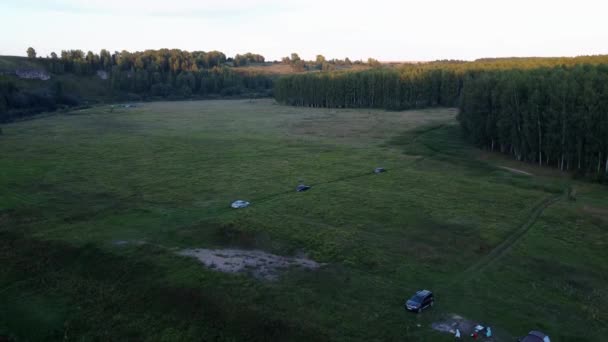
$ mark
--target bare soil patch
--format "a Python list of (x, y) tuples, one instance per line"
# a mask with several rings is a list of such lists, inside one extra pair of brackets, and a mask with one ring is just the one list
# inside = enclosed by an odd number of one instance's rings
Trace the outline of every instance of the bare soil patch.
[(529, 163), (512, 159), (508, 156), (497, 151), (493, 152), (485, 150), (478, 150), (478, 159), (482, 161), (486, 161), (501, 168), (517, 170), (529, 173), (535, 176), (562, 178), (570, 178), (570, 173), (561, 171), (556, 167), (544, 165), (540, 166), (536, 163)]
[(608, 222), (608, 208), (604, 208), (592, 206), (585, 205), (582, 209), (585, 213), (589, 214), (594, 217), (606, 222)]
[(142, 245), (147, 244), (147, 242), (143, 240), (115, 240), (111, 242), (115, 246), (137, 245), (139, 246)]
[(272, 254), (257, 250), (227, 249), (220, 249), (216, 250), (208, 249), (188, 249), (178, 252), (179, 255), (193, 257), (197, 259), (207, 267), (221, 272), (232, 273), (244, 273), (249, 274), (259, 279), (270, 280), (274, 280), (278, 279), (280, 272), (284, 271), (292, 267), (297, 267), (314, 270), (323, 265), (305, 257), (288, 257)]
[(289, 134), (335, 139), (342, 142), (357, 143), (375, 141), (383, 141), (401, 133), (405, 130), (411, 130), (424, 125), (434, 125), (452, 121), (457, 110), (449, 108), (442, 108), (434, 111), (432, 116), (427, 110), (411, 110), (395, 112), (390, 112), (374, 109), (335, 109), (309, 110), (305, 111), (298, 121), (288, 123)]
[(477, 323), (466, 319), (461, 316), (452, 313), (449, 317), (441, 321), (432, 323), (431, 327), (435, 330), (446, 333), (454, 334), (457, 328), (460, 330), (462, 334), (466, 335), (470, 335)]
[[(239, 72), (250, 72), (266, 74), (275, 75), (283, 75), (296, 74), (309, 73), (309, 71), (296, 71), (290, 64), (276, 63), (271, 64), (265, 63), (263, 64), (253, 65), (237, 67), (233, 68), (234, 71)], [(335, 69), (339, 70), (343, 70), (360, 71), (369, 69), (370, 67), (366, 65), (352, 65), (343, 67), (339, 66)]]
[[(451, 334), (455, 334), (456, 329), (459, 329), (463, 340), (469, 340), (471, 335), (474, 331), (475, 327), (481, 322), (476, 322), (465, 318), (459, 315), (455, 314), (451, 314), (443, 320), (436, 322), (432, 323), (431, 327), (435, 330), (441, 332)], [(488, 342), (497, 340), (492, 337), (479, 336), (477, 341), (484, 341)], [(491, 327), (493, 331), (495, 327)], [(483, 323), (480, 325), (485, 326)]]

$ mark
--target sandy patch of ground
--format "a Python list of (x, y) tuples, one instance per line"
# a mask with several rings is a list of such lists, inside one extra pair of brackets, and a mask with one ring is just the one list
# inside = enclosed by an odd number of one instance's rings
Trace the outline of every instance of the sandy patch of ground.
[(442, 321), (432, 323), (432, 329), (442, 332), (454, 334), (456, 329), (460, 330), (462, 334), (469, 335), (473, 330), (477, 323), (466, 319), (460, 316), (452, 313), (449, 317)]
[(533, 174), (525, 171), (508, 167), (502, 166), (500, 166), (500, 168), (517, 174), (525, 175), (529, 176), (533, 176)]
[(112, 241), (112, 243), (113, 245), (118, 246), (135, 245), (142, 245), (147, 244), (147, 242), (143, 240), (116, 240)]
[(584, 205), (582, 209), (584, 212), (589, 214), (592, 216), (602, 220), (603, 221), (608, 222), (608, 208), (604, 208), (591, 206)]
[(429, 125), (445, 124), (453, 122), (456, 111), (452, 109), (414, 110), (389, 112), (371, 109), (326, 109), (314, 111), (310, 109), (302, 112), (297, 121), (287, 123), (288, 133), (293, 135), (337, 139), (341, 142), (358, 143), (382, 142), (397, 135), (403, 134), (403, 130), (410, 130)]
[[(455, 334), (456, 329), (460, 329), (462, 340), (468, 340), (470, 335), (473, 333), (474, 329), (479, 323), (465, 318), (456, 314), (450, 314), (448, 317), (441, 321), (435, 322), (431, 325), (432, 329), (445, 333), (451, 334)], [(493, 337), (488, 338), (484, 336), (479, 336), (478, 341), (485, 341), (487, 342), (496, 341)], [(493, 326), (491, 330), (494, 330)]]
[(268, 253), (257, 250), (224, 249), (213, 250), (211, 249), (187, 249), (178, 252), (179, 255), (193, 257), (197, 259), (207, 267), (219, 271), (229, 273), (247, 273), (259, 279), (272, 280), (278, 279), (280, 272), (286, 270), (291, 267), (299, 267), (309, 269), (316, 269), (323, 265), (304, 257), (286, 257)]

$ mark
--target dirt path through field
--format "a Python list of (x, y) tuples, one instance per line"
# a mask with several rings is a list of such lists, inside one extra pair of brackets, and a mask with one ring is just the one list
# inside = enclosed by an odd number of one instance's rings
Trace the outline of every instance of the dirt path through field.
[(519, 241), (531, 228), (543, 212), (551, 205), (562, 199), (563, 194), (550, 196), (542, 201), (542, 202), (535, 206), (525, 222), (502, 242), (475, 263), (468, 267), (462, 274), (459, 280), (466, 281), (475, 275), (481, 273), (503, 256), (511, 249), (513, 245)]
[(509, 171), (513, 173), (529, 176), (533, 176), (534, 175), (530, 173), (525, 171), (508, 167), (502, 166), (498, 166), (502, 169)]
[[(479, 275), (498, 261), (509, 252), (514, 245), (523, 238), (546, 209), (553, 204), (565, 197), (563, 193), (558, 195), (551, 195), (535, 205), (526, 219), (518, 228), (487, 254), (471, 265), (457, 276), (442, 285), (440, 291), (448, 293), (460, 285), (464, 285), (474, 277)], [(477, 323), (457, 315), (444, 316), (442, 320), (437, 321), (432, 324), (432, 329), (450, 334), (453, 334), (457, 327), (468, 337), (472, 331), (473, 325)], [(492, 324), (492, 328), (496, 335), (491, 338), (482, 338), (483, 341), (504, 341), (510, 338), (507, 332)], [(482, 318), (480, 322), (491, 323), (486, 321)]]

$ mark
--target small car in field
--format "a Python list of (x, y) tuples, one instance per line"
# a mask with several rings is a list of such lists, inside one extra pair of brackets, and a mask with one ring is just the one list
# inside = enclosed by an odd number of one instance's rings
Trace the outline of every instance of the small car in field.
[(417, 293), (405, 302), (405, 306), (406, 310), (415, 312), (419, 313), (426, 308), (434, 305), (434, 296), (432, 292), (428, 290), (423, 290), (415, 292)]
[(311, 186), (308, 186), (303, 184), (299, 184), (296, 188), (296, 191), (299, 192), (303, 192), (308, 190), (311, 189)]

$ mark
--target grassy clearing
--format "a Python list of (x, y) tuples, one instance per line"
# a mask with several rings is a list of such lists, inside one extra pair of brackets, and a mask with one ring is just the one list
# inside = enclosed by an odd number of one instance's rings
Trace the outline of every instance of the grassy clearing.
[[(4, 126), (0, 141), (0, 289), (0, 317), (0, 334), (35, 340), (59, 338), (185, 340), (213, 339), (228, 340), (452, 340), (429, 330), (428, 325), (443, 314), (452, 313), (491, 323), (503, 341), (538, 327), (560, 340), (596, 341), (607, 332), (604, 308), (606, 304), (606, 224), (600, 215), (608, 205), (603, 187), (548, 176), (526, 177), (502, 169), (463, 142), (450, 109), (399, 112), (294, 108), (275, 105), (271, 100), (150, 103), (135, 109), (110, 110), (101, 107)], [(229, 248), (254, 248), (281, 255), (304, 253), (327, 266), (315, 272), (293, 269), (275, 282), (262, 282), (243, 275), (225, 274), (206, 269), (193, 260), (175, 254), (180, 248)], [(462, 273), (519, 230), (538, 204), (573, 184), (579, 189), (577, 202), (563, 200), (548, 208), (522, 238), (483, 271), (464, 278)], [(418, 316), (403, 312), (402, 299), (421, 287), (435, 290), (438, 301), (434, 309)], [(252, 207), (232, 211), (228, 206), (235, 199), (252, 200)], [(300, 179), (314, 188), (307, 193), (294, 193)], [(390, 171), (377, 176), (370, 172), (379, 165)], [(117, 244), (120, 240), (145, 243)]]
[[(268, 63), (260, 64), (254, 64), (247, 66), (243, 66), (234, 68), (235, 71), (248, 72), (253, 72), (274, 75), (285, 75), (310, 72), (308, 71), (296, 71), (292, 66), (288, 64), (278, 63), (272, 63)], [(337, 66), (336, 70), (345, 70), (358, 71), (370, 69), (369, 65), (356, 65), (355, 64), (348, 66)], [(317, 71), (311, 71), (314, 72), (319, 72)]]
[(5, 71), (13, 71), (16, 69), (40, 69), (41, 65), (38, 60), (31, 60), (27, 58), (23, 57), (13, 56), (0, 56), (0, 70)]
[[(44, 81), (21, 79), (15, 76), (6, 76), (20, 88), (27, 89), (32, 91), (43, 90), (48, 92), (50, 84), (56, 81), (61, 81), (65, 94), (70, 94), (93, 101), (102, 101), (111, 99), (112, 95), (108, 84), (110, 80), (103, 80), (96, 76), (77, 76), (70, 74), (53, 74), (51, 80)], [(0, 71), (13, 72), (20, 69), (25, 70), (31, 69), (42, 70), (46, 70), (46, 68), (40, 59), (31, 60), (27, 58), (14, 56), (0, 56)]]

